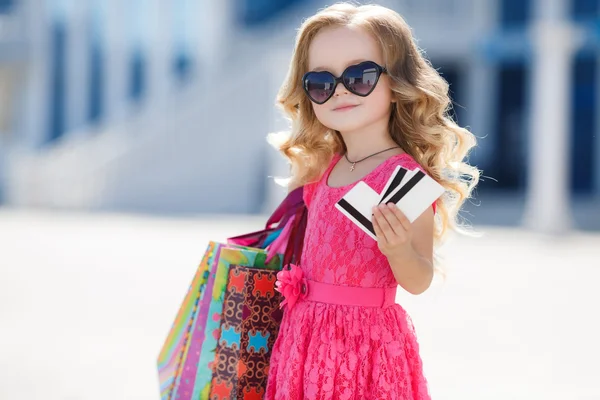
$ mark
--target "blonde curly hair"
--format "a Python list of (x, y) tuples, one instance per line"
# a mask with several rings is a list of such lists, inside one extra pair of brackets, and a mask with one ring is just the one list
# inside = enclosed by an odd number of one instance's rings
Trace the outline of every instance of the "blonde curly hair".
[(291, 121), (291, 131), (268, 135), (268, 141), (282, 152), (290, 163), (292, 175), (289, 179), (289, 185), (300, 186), (319, 179), (334, 155), (347, 151), (340, 132), (330, 130), (319, 122), (301, 85), (302, 76), (308, 69), (308, 51), (313, 38), (325, 27), (360, 27), (373, 36), (381, 47), (395, 101), (389, 122), (389, 132), (393, 140), (419, 163), (430, 176), (445, 187), (446, 192), (437, 202), (435, 241), (438, 245), (449, 229), (465, 232), (465, 226), (458, 222), (458, 212), (465, 200), (469, 198), (479, 179), (479, 170), (463, 161), (476, 142), (475, 136), (466, 129), (457, 125), (450, 116), (451, 102), (448, 92), (449, 86), (423, 55), (414, 40), (409, 26), (399, 14), (387, 8), (376, 5), (357, 6), (347, 3), (338, 3), (321, 10), (303, 22), (298, 32), (294, 51), (287, 76), (278, 94), (277, 103)]

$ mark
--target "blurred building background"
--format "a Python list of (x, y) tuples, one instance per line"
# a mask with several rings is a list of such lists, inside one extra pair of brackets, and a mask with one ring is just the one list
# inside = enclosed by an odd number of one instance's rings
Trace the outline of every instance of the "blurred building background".
[[(286, 123), (274, 106), (275, 95), (287, 71), (296, 32), (301, 20), (334, 1), (314, 0), (0, 0), (0, 351), (0, 399), (157, 399), (156, 358), (207, 242), (258, 229), (264, 216), (219, 215), (268, 213), (285, 194), (270, 177), (287, 174), (286, 162), (266, 143), (266, 133), (286, 129)], [(375, 0), (402, 13), (428, 57), (451, 85), (457, 121), (480, 137), (470, 160), (485, 176), (463, 215), (475, 225), (512, 225), (518, 228), (485, 226), (484, 238), (462, 237), (442, 251), (447, 279), (437, 280), (428, 292), (415, 298), (400, 291), (397, 302), (407, 309), (417, 327), (426, 373), (435, 399), (599, 400), (598, 370), (600, 325), (592, 307), (599, 303), (598, 232), (571, 232), (570, 237), (551, 238), (522, 230), (523, 225), (549, 232), (562, 232), (569, 228), (600, 230), (600, 0)], [(132, 216), (136, 213), (182, 215), (186, 218)], [(79, 210), (87, 213), (56, 213), (47, 210)]]
[[(259, 213), (272, 207), (284, 194), (269, 177), (287, 174), (286, 164), (265, 142), (267, 132), (285, 129), (286, 123), (274, 106), (275, 94), (286, 73), (297, 26), (306, 17), (332, 2), (315, 0), (0, 0), (0, 196), (5, 206), (171, 213)], [(411, 26), (427, 56), (450, 84), (458, 123), (468, 127), (481, 139), (470, 159), (485, 175), (477, 194), (517, 211), (513, 216), (484, 207), (477, 213), (488, 213), (492, 222), (505, 222), (504, 214), (533, 225), (548, 221), (547, 230), (559, 230), (571, 225), (571, 214), (581, 216), (578, 224), (596, 229), (600, 227), (600, 0), (393, 0), (378, 2), (399, 11)]]

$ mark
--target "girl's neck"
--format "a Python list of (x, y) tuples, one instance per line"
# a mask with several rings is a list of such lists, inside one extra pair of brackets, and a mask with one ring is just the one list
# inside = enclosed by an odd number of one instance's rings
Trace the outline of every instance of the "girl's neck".
[[(348, 132), (340, 132), (347, 149), (347, 155), (350, 160), (358, 160), (378, 152), (399, 145), (390, 137), (386, 122), (385, 126), (378, 126), (374, 124), (356, 131)], [(391, 149), (389, 153), (394, 153)]]

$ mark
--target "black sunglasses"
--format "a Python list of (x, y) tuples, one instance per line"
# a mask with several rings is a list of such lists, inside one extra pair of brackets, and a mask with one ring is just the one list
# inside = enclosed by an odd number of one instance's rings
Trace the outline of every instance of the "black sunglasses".
[(358, 64), (349, 66), (345, 69), (340, 77), (336, 77), (331, 73), (327, 71), (311, 71), (304, 74), (302, 81), (303, 87), (310, 100), (317, 104), (323, 104), (332, 97), (336, 89), (337, 85), (341, 82), (349, 92), (362, 97), (368, 96), (375, 88), (381, 74), (387, 72), (386, 68), (379, 65), (372, 61), (366, 61)]

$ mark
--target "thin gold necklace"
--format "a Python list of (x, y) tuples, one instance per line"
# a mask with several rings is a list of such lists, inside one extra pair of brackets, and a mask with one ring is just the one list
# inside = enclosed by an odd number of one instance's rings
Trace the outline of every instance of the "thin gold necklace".
[(345, 157), (348, 162), (352, 164), (350, 168), (350, 172), (354, 171), (355, 167), (356, 164), (365, 160), (371, 157), (382, 153), (388, 151), (392, 149), (398, 148), (401, 146), (396, 146), (378, 152), (370, 155), (362, 159), (355, 161), (350, 161), (347, 156), (347, 153), (344, 154)]

